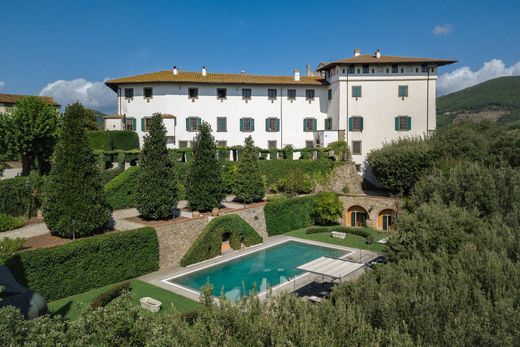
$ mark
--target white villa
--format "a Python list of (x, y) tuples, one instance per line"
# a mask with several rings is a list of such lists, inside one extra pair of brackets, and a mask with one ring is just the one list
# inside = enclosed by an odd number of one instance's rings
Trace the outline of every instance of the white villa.
[(169, 70), (109, 80), (105, 84), (117, 93), (117, 115), (106, 117), (106, 130), (130, 129), (137, 132), (141, 140), (147, 130), (147, 120), (155, 113), (162, 113), (167, 132), (167, 143), (170, 148), (189, 147), (200, 123), (208, 121), (219, 146), (233, 146), (243, 144), (245, 138), (251, 134), (257, 146), (268, 149), (291, 145), (296, 148), (326, 146), (333, 141), (344, 140), (348, 143), (358, 170), (362, 168), (367, 154), (372, 150), (381, 147), (383, 143), (405, 136), (421, 136), (436, 130), (436, 83), (438, 67), (456, 62), (454, 60), (390, 56), (384, 56), (378, 49), (373, 55), (362, 54), (357, 48), (353, 57), (320, 64), (313, 73), (308, 64), (305, 77), (297, 69), (292, 76), (251, 75), (244, 72), (235, 74), (210, 73), (204, 66), (200, 72), (183, 71), (175, 67)]

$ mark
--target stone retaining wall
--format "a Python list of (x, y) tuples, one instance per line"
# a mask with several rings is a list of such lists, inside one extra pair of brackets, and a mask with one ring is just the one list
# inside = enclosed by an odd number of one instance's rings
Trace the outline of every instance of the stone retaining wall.
[(359, 206), (365, 209), (368, 214), (367, 226), (378, 228), (377, 224), (379, 213), (384, 210), (392, 210), (397, 215), (401, 209), (400, 200), (396, 198), (358, 194), (352, 194), (339, 197), (344, 207), (343, 224), (348, 224), (348, 218), (346, 218), (349, 209), (354, 206)]

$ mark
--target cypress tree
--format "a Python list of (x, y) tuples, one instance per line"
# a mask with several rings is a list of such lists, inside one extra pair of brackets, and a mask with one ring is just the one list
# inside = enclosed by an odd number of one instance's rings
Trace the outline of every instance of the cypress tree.
[(234, 181), (233, 191), (237, 199), (246, 203), (261, 200), (265, 194), (265, 186), (258, 164), (258, 152), (250, 135), (245, 141), (245, 146), (241, 153), (238, 163), (238, 166)]
[(211, 134), (211, 127), (206, 123), (202, 123), (199, 128), (199, 132), (195, 138), (193, 144), (193, 154), (192, 159), (189, 165), (186, 190), (186, 195), (192, 210), (203, 211), (207, 211), (220, 206), (220, 202), (224, 198), (225, 194), (221, 171), (221, 164), (217, 154), (217, 149), (214, 138)]
[(62, 126), (59, 131), (58, 141), (53, 154), (50, 174), (44, 187), (43, 200), (43, 213), (46, 223), (52, 234), (57, 236), (71, 238), (74, 232), (77, 237), (87, 236), (101, 231), (111, 217), (111, 209), (104, 197), (100, 174), (83, 125), (85, 115), (87, 111), (81, 104), (77, 103), (68, 106), (64, 113)]
[(146, 219), (165, 219), (172, 216), (178, 198), (176, 177), (173, 164), (168, 153), (166, 143), (166, 130), (162, 120), (161, 116), (158, 112), (150, 120), (148, 134), (144, 138), (144, 142), (140, 162), (140, 166), (137, 184), (136, 206), (142, 217)]

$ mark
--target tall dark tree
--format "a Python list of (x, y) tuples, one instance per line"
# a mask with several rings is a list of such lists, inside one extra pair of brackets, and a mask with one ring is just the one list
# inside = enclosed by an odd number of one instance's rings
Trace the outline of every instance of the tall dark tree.
[(111, 209), (104, 197), (97, 163), (89, 144), (85, 129), (82, 125), (86, 110), (81, 104), (77, 103), (67, 106), (63, 118), (63, 123), (60, 129), (58, 139), (52, 159), (52, 166), (50, 174), (44, 187), (43, 200), (43, 213), (46, 223), (52, 234), (57, 236), (71, 238), (74, 232), (76, 237), (87, 236), (101, 231), (110, 219)]
[(193, 154), (192, 159), (189, 165), (186, 190), (186, 195), (192, 210), (207, 211), (220, 206), (220, 202), (224, 198), (225, 194), (221, 171), (221, 164), (218, 158), (216, 145), (214, 138), (211, 134), (211, 129), (210, 125), (206, 123), (202, 123), (199, 128), (199, 132), (195, 138), (193, 145)]
[(244, 148), (241, 152), (238, 163), (237, 171), (235, 175), (233, 191), (237, 199), (246, 203), (261, 200), (265, 194), (265, 186), (258, 163), (258, 151), (254, 144), (252, 137), (250, 136), (246, 138)]
[(140, 164), (137, 187), (136, 202), (136, 206), (141, 215), (146, 219), (164, 219), (172, 216), (173, 209), (176, 205), (178, 196), (177, 191), (177, 182), (173, 164), (168, 153), (166, 143), (166, 130), (162, 121), (161, 115), (157, 113), (153, 115), (148, 124), (149, 126), (148, 135), (144, 136), (144, 141)]
[(45, 171), (49, 159), (52, 154), (57, 132), (59, 114), (56, 108), (37, 97), (27, 97), (18, 101), (13, 111), (3, 116), (2, 124), (4, 140), (3, 141), (6, 151), (10, 155), (19, 155), (22, 160), (22, 175), (28, 175), (31, 169), (37, 169), (41, 172)]

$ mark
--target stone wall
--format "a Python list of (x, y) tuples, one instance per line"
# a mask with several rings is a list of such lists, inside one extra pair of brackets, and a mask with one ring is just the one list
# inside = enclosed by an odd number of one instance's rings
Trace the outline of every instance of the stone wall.
[(368, 214), (367, 226), (376, 228), (378, 227), (377, 223), (380, 212), (384, 210), (393, 210), (397, 216), (401, 208), (401, 203), (400, 199), (388, 197), (366, 195), (362, 194), (348, 194), (350, 195), (340, 196), (340, 199), (344, 206), (343, 223), (348, 222), (345, 217), (347, 215), (349, 208), (356, 206), (360, 206), (366, 210)]
[(327, 191), (336, 192), (342, 194), (347, 193), (354, 194), (358, 194), (362, 193), (362, 177), (357, 172), (353, 162), (348, 162), (344, 164), (336, 167), (330, 174), (326, 183), (317, 183), (314, 188), (315, 193)]
[[(204, 229), (212, 218), (204, 216), (199, 218), (186, 220), (158, 227), (155, 228), (158, 236), (160, 256), (160, 268), (175, 266), (179, 265), (181, 259)], [(233, 213), (239, 215), (257, 231), (262, 238), (266, 238), (267, 236), (264, 212), (264, 205), (235, 211), (228, 212), (227, 214)]]

